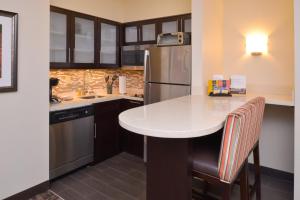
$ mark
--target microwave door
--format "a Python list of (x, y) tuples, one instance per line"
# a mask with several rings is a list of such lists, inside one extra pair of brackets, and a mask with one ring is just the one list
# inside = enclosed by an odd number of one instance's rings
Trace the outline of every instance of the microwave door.
[(157, 47), (149, 49), (148, 58), (149, 60), (147, 65), (145, 62), (146, 68), (146, 82), (161, 83), (173, 84), (190, 85), (191, 83), (191, 50), (190, 46), (177, 46), (175, 47)]

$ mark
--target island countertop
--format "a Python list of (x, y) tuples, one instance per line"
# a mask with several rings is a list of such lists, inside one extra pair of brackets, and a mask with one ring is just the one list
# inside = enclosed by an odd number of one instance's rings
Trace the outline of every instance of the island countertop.
[(249, 98), (245, 97), (211, 97), (203, 95), (193, 95), (191, 96), (187, 96), (165, 101), (144, 106), (132, 109), (124, 112), (119, 115), (119, 122), (122, 127), (130, 131), (143, 135), (161, 138), (191, 138), (204, 136), (216, 132), (222, 128), (228, 114), (242, 105), (246, 103)]

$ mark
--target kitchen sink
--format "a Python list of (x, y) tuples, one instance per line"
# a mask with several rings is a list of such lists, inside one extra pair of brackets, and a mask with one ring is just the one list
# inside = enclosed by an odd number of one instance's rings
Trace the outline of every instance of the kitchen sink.
[(92, 99), (105, 97), (103, 96), (89, 95), (91, 96), (83, 96), (78, 98), (83, 99)]

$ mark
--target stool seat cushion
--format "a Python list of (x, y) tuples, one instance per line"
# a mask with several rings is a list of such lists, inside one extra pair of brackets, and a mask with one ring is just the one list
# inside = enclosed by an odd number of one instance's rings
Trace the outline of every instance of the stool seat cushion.
[(204, 173), (216, 177), (218, 177), (218, 167), (220, 148), (221, 148), (222, 134), (223, 130), (220, 130), (220, 131), (211, 135), (199, 138), (195, 138), (193, 141), (193, 171)]

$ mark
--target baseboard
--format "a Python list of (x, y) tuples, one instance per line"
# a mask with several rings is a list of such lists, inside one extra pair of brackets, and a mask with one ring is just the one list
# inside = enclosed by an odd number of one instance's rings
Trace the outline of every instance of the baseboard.
[[(287, 181), (294, 182), (294, 174), (292, 173), (279, 170), (266, 167), (262, 166), (260, 167), (261, 169), (261, 174), (263, 174), (269, 176), (275, 177), (279, 179), (281, 179)], [(249, 166), (250, 170), (254, 171), (254, 164), (250, 164), (249, 162)]]
[(50, 184), (49, 181), (47, 181), (40, 184), (23, 191), (19, 193), (5, 199), (6, 200), (27, 200), (32, 197), (38, 194), (42, 193), (46, 191), (50, 188)]

